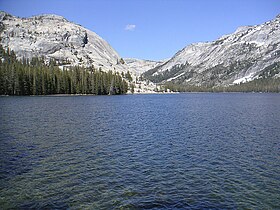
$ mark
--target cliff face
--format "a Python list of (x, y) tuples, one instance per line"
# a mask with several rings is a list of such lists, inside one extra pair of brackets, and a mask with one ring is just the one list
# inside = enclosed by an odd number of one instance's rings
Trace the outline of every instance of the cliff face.
[[(215, 86), (232, 84), (249, 81), (259, 77), (259, 75), (272, 68), (276, 63), (280, 62), (280, 16), (278, 16), (273, 20), (260, 25), (240, 27), (232, 34), (223, 36), (217, 40), (212, 42), (191, 44), (178, 52), (167, 62), (148, 71), (144, 75), (145, 77), (155, 82), (159, 82), (163, 83), (171, 81), (178, 84), (195, 85), (213, 85)], [(279, 68), (278, 70), (278, 75), (272, 75), (275, 76), (279, 76)]]
[(0, 12), (0, 31), (1, 43), (4, 48), (8, 47), (15, 52), (18, 57), (30, 58), (36, 56), (43, 57), (47, 60), (51, 58), (55, 59), (62, 65), (81, 65), (86, 66), (93, 65), (97, 68), (101, 67), (104, 70), (117, 70), (122, 71), (127, 69), (126, 65), (119, 62), (121, 58), (115, 50), (103, 39), (95, 33), (79, 25), (73, 23), (60, 16), (54, 15), (42, 15), (29, 18), (18, 18), (10, 15), (4, 12)]

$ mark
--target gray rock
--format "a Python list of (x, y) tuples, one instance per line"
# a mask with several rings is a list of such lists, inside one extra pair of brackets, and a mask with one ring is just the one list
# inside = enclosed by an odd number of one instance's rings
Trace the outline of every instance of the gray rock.
[(212, 42), (191, 44), (178, 52), (167, 62), (148, 71), (143, 75), (147, 78), (155, 82), (159, 82), (163, 83), (173, 81), (171, 82), (190, 85), (212, 85), (216, 86), (244, 82), (258, 78), (259, 74), (267, 67), (271, 66), (280, 61), (280, 20), (279, 15), (275, 19), (260, 25), (240, 27), (232, 34), (223, 36), (219, 39)]
[(128, 68), (126, 65), (120, 66), (116, 66), (116, 61), (121, 58), (115, 50), (103, 39), (95, 33), (81, 26), (68, 21), (63, 17), (56, 15), (41, 15), (28, 18), (18, 18), (4, 12), (0, 12), (0, 29), (1, 45), (5, 48), (9, 48), (15, 51), (16, 55), (20, 58), (24, 57), (29, 58), (36, 56), (44, 57), (46, 61), (52, 58), (62, 62), (68, 60), (74, 65), (90, 66), (93, 65), (96, 67), (102, 66), (103, 70), (113, 70), (124, 71)]

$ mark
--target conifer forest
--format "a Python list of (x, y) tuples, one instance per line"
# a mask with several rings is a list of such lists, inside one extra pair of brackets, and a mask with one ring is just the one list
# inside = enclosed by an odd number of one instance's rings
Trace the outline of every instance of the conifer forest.
[(14, 52), (10, 50), (5, 50), (0, 46), (0, 95), (40, 95), (63, 94), (82, 94), (105, 95), (111, 95), (126, 94), (128, 87), (128, 85), (124, 78), (117, 72), (105, 72), (100, 69), (96, 69), (93, 67), (87, 68), (76, 66), (61, 70), (57, 65), (56, 60), (50, 60), (48, 64), (45, 64), (43, 58), (32, 58), (31, 60), (25, 59), (18, 60)]

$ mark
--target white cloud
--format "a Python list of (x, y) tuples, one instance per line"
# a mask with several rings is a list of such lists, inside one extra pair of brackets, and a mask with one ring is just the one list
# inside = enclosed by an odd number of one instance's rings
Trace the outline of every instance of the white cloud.
[(136, 27), (136, 25), (132, 24), (128, 24), (127, 26), (126, 24), (125, 30), (128, 31), (134, 31)]

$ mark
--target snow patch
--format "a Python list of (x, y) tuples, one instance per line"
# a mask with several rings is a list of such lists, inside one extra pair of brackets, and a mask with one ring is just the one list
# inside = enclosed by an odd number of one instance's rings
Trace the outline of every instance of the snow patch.
[(185, 72), (182, 73), (172, 78), (169, 78), (167, 81), (169, 82), (175, 79), (176, 79), (181, 76), (185, 74)]
[(254, 73), (250, 73), (249, 75), (245, 76), (234, 81), (233, 84), (238, 84), (248, 82), (253, 80), (253, 77)]

